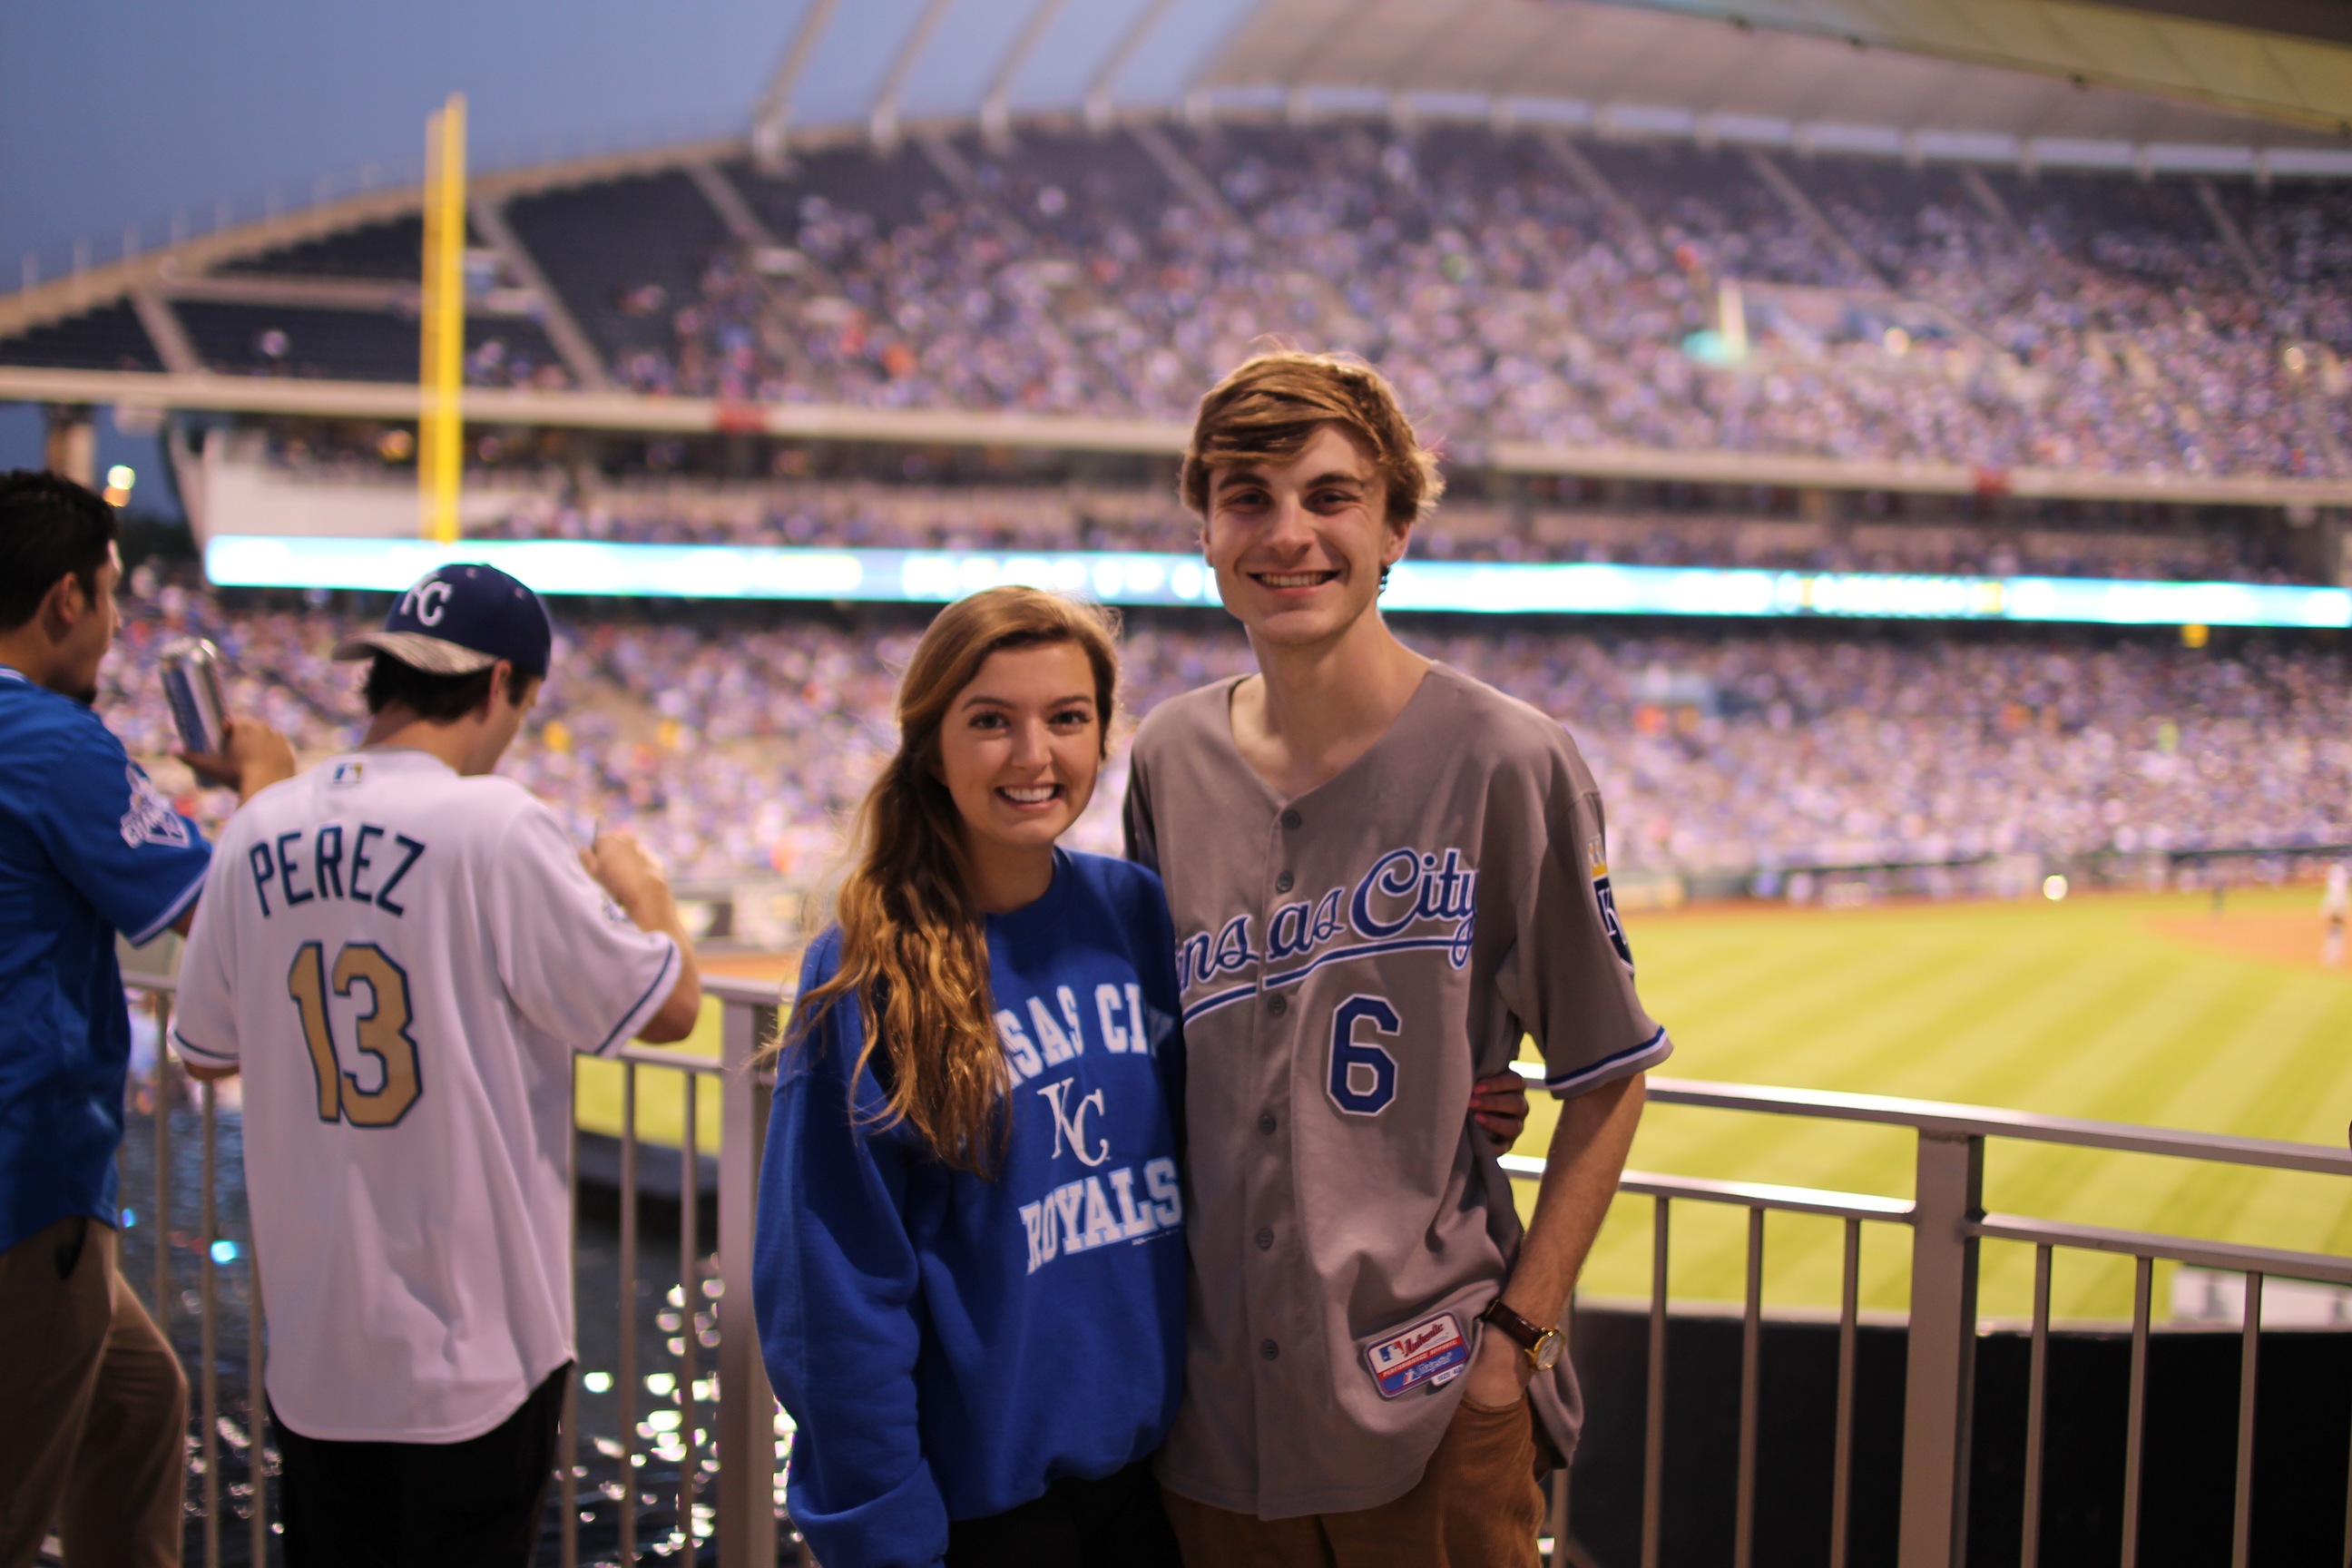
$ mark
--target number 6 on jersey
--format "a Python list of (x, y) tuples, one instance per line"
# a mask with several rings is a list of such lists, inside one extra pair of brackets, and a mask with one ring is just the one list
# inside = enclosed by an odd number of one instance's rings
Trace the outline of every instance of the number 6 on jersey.
[(374, 943), (351, 943), (339, 950), (332, 970), (333, 995), (349, 999), (356, 983), (369, 991), (370, 1009), (356, 1019), (357, 1049), (377, 1058), (382, 1068), (381, 1081), (374, 1089), (362, 1089), (358, 1076), (341, 1068), (328, 1008), (328, 977), (321, 943), (310, 941), (298, 949), (288, 980), (289, 994), (298, 1006), (317, 1083), (319, 1117), (323, 1121), (347, 1121), (355, 1127), (374, 1128), (395, 1125), (421, 1095), (421, 1081), (415, 1044), (407, 1032), (412, 1016), (406, 973)]
[(1341, 1111), (1354, 1115), (1375, 1115), (1387, 1108), (1396, 1096), (1397, 1068), (1394, 1057), (1381, 1046), (1354, 1038), (1358, 1023), (1370, 1022), (1375, 1034), (1393, 1038), (1401, 1027), (1401, 1017), (1386, 998), (1360, 993), (1349, 996), (1334, 1011), (1327, 1090)]

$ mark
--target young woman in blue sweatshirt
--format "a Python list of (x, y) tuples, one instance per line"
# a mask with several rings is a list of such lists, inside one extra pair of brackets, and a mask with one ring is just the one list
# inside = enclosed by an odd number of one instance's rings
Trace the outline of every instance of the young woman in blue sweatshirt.
[(1172, 931), (1159, 879), (1134, 864), (1060, 850), (1055, 842), (1089, 802), (1105, 752), (1117, 678), (1116, 649), (1101, 613), (1032, 589), (997, 589), (950, 605), (922, 638), (898, 694), (899, 747), (862, 807), (858, 853), (828, 929), (809, 949), (785, 1041), (761, 1177), (755, 1277), (763, 1354), (780, 1399), (797, 1425), (787, 1497), (793, 1519), (824, 1568), (1174, 1567), (1178, 1558), (1148, 1463), (1175, 1416), (1183, 1361), (1184, 1247), (1177, 1160), (1181, 1054)]

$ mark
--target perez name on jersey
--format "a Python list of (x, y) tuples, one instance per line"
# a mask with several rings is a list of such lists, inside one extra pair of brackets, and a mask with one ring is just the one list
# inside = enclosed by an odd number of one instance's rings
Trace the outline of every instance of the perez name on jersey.
[(404, 833), (369, 823), (331, 822), (265, 837), (246, 851), (252, 889), (263, 919), (273, 917), (272, 890), (280, 908), (293, 909), (320, 898), (373, 905), (396, 917), (405, 915), (406, 906), (394, 896), (428, 846)]

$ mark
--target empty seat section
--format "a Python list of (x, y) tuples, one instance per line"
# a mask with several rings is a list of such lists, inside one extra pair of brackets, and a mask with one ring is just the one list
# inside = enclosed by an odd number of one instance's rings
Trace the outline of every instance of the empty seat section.
[[(411, 216), (368, 224), (224, 263), (217, 270), (226, 276), (286, 276), (414, 282), (421, 274), (422, 219)], [(469, 230), (467, 244), (481, 243)]]
[(675, 345), (672, 314), (698, 298), (702, 273), (713, 254), (729, 248), (732, 241), (722, 221), (687, 174), (671, 172), (546, 193), (512, 201), (506, 211), (512, 227), (583, 327), (612, 363), (641, 350), (667, 353)]
[[(176, 308), (191, 340), (207, 367), (225, 373), (383, 382), (415, 382), (418, 377), (420, 327), (416, 319), (394, 313), (270, 305), (183, 300)], [(541, 327), (520, 317), (472, 317), (467, 321), (467, 380), (472, 384), (508, 384), (531, 381), (541, 368), (561, 362)]]
[(119, 301), (43, 325), (0, 342), (0, 363), (40, 368), (159, 372), (164, 367), (131, 307)]

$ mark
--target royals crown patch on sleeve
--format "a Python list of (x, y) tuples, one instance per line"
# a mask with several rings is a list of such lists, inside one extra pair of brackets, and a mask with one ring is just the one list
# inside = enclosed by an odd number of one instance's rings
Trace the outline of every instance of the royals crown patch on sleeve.
[(1633, 962), (1615, 901), (1601, 842), (1596, 837), (1589, 847), (1589, 860), (1594, 892), (1604, 928), (1620, 960), (1630, 969), (1633, 967)]

